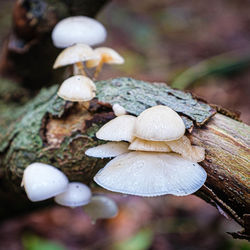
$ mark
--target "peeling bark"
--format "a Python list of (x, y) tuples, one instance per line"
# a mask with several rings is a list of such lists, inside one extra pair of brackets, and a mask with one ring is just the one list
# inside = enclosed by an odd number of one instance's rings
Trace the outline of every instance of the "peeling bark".
[[(84, 155), (85, 150), (104, 142), (95, 138), (95, 133), (101, 125), (112, 119), (114, 115), (111, 108), (113, 103), (120, 103), (131, 115), (137, 115), (147, 108), (159, 104), (167, 105), (179, 113), (182, 117), (188, 130), (187, 135), (194, 145), (203, 146), (206, 150), (206, 158), (201, 164), (208, 174), (207, 183), (196, 193), (200, 197), (224, 211), (242, 226), (246, 230), (238, 234), (234, 232), (234, 237), (249, 238), (249, 169), (250, 165), (249, 148), (249, 141), (250, 127), (243, 123), (235, 120), (216, 111), (213, 107), (185, 92), (172, 89), (163, 83), (149, 83), (128, 78), (118, 78), (116, 79), (97, 82), (97, 97), (91, 101), (88, 107), (63, 101), (56, 94), (57, 86), (42, 90), (37, 97), (23, 105), (15, 104), (9, 105), (8, 101), (2, 102), (0, 106), (1, 110), (0, 121), (0, 163), (1, 177), (0, 181), (2, 196), (4, 195), (6, 209), (1, 209), (9, 212), (24, 211), (28, 207), (35, 206), (39, 207), (45, 203), (33, 204), (27, 200), (23, 191), (20, 187), (23, 170), (32, 162), (37, 161), (51, 164), (61, 169), (71, 180), (81, 181), (91, 185), (93, 176), (108, 161), (88, 157)], [(14, 205), (18, 200), (19, 206)]]

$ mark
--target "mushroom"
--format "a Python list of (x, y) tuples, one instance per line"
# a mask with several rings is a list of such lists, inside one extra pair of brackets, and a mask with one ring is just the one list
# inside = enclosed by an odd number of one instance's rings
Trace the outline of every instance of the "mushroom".
[(124, 142), (109, 142), (105, 144), (104, 144), (91, 148), (87, 149), (85, 153), (87, 156), (101, 158), (108, 158), (115, 157), (124, 153), (127, 153), (128, 151), (128, 143)]
[(57, 23), (52, 32), (52, 40), (55, 47), (60, 48), (65, 48), (71, 46), (76, 43), (83, 43), (92, 46), (100, 44), (106, 40), (107, 33), (105, 27), (101, 23), (94, 19), (89, 17), (83, 16), (75, 16), (69, 17), (64, 19)]
[(100, 56), (96, 53), (94, 51), (91, 47), (85, 44), (81, 44), (79, 43), (65, 49), (58, 55), (53, 66), (53, 69), (57, 69), (57, 68), (69, 65), (75, 64), (81, 73), (82, 75), (86, 75), (82, 62), (93, 59), (97, 59), (96, 60), (100, 59)]
[(113, 141), (127, 141), (131, 142), (133, 138), (134, 126), (136, 119), (136, 117), (131, 115), (123, 115), (117, 117), (110, 121), (100, 128), (98, 132), (96, 133), (96, 137), (99, 139)]
[(175, 111), (168, 107), (163, 105), (159, 105), (147, 109), (140, 114), (137, 118), (135, 124), (135, 128), (134, 132), (134, 136), (145, 140), (156, 141), (167, 141), (176, 140), (183, 136), (185, 132), (185, 126), (183, 121), (179, 115)]
[(190, 141), (186, 136), (182, 136), (181, 138), (177, 140), (171, 141), (166, 142), (166, 143), (171, 149), (174, 152), (181, 154), (183, 157), (192, 161), (199, 162), (203, 161), (205, 158), (205, 149), (201, 147), (197, 146), (192, 146)]
[(182, 196), (191, 194), (197, 191), (205, 182), (207, 175), (204, 169), (198, 164), (183, 158), (177, 154), (173, 153), (138, 152), (131, 152), (119, 156), (110, 161), (107, 165), (96, 174), (94, 178), (95, 182), (104, 188), (114, 192), (149, 197), (170, 194), (178, 196)]
[(112, 107), (114, 114), (117, 116), (125, 115), (127, 113), (125, 108), (120, 105), (117, 103), (115, 103)]
[(106, 47), (100, 47), (93, 50), (99, 55), (99, 59), (95, 59), (89, 60), (86, 62), (86, 66), (89, 68), (97, 67), (96, 68), (96, 72), (95, 70), (94, 78), (97, 78), (102, 68), (104, 63), (109, 64), (123, 64), (125, 59), (114, 50), (110, 48)]
[(90, 100), (94, 98), (95, 96), (96, 87), (92, 80), (89, 78), (85, 76), (80, 75), (76, 75), (69, 78), (64, 81), (60, 87), (57, 94), (63, 99), (68, 101), (79, 102), (85, 102)]
[(158, 141), (149, 141), (138, 138), (135, 138), (131, 143), (129, 146), (128, 150), (145, 151), (162, 152), (171, 152), (171, 150), (169, 146), (164, 142)]
[(45, 164), (36, 162), (29, 165), (24, 171), (22, 182), (21, 186), (24, 186), (26, 192), (29, 199), (34, 202), (48, 199), (63, 192), (67, 189), (68, 184), (68, 180), (64, 173), (52, 166)]
[(88, 204), (90, 202), (92, 194), (90, 189), (87, 185), (77, 182), (72, 182), (71, 184), (70, 182), (66, 190), (66, 191), (54, 197), (55, 202), (63, 206), (76, 207)]
[(118, 213), (118, 208), (114, 200), (111, 199), (106, 196), (102, 195), (94, 195), (92, 198), (90, 203), (83, 207), (84, 212), (89, 216), (90, 216), (93, 222), (94, 222), (98, 219), (106, 219), (115, 217)]

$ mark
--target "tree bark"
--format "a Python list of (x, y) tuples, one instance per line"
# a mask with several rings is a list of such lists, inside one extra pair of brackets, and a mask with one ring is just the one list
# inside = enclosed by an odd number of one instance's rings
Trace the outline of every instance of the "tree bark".
[[(124, 107), (129, 114), (137, 115), (147, 108), (159, 104), (169, 106), (181, 115), (187, 128), (187, 134), (193, 144), (206, 148), (206, 158), (201, 164), (206, 170), (208, 177), (205, 184), (196, 194), (230, 216), (244, 228), (243, 232), (234, 234), (234, 237), (249, 238), (249, 168), (250, 164), (249, 149), (249, 141), (250, 127), (236, 119), (237, 115), (221, 108), (208, 105), (203, 101), (194, 97), (189, 93), (172, 89), (163, 83), (149, 83), (128, 78), (118, 78), (116, 79), (97, 82), (97, 97), (91, 101), (88, 109), (79, 104), (64, 101), (56, 95), (57, 86), (42, 90), (39, 95), (32, 100), (21, 105), (10, 98), (3, 100), (0, 104), (0, 169), (1, 203), (5, 205), (1, 207), (2, 215), (6, 216), (6, 212), (10, 214), (24, 211), (33, 207), (40, 207), (48, 203), (32, 203), (27, 200), (23, 190), (20, 186), (23, 170), (31, 163), (36, 161), (51, 164), (62, 170), (71, 180), (84, 182), (92, 185), (92, 179), (96, 172), (106, 164), (107, 160), (92, 158), (88, 157), (84, 154), (85, 150), (102, 142), (95, 137), (95, 133), (101, 125), (114, 118), (111, 106), (116, 102)], [(16, 93), (20, 87), (18, 85), (15, 90), (13, 86), (10, 93)]]
[(0, 75), (12, 79), (21, 83), (30, 89), (39, 89), (46, 84), (50, 84), (54, 82), (62, 80), (63, 72), (62, 70), (52, 71), (52, 66), (56, 57), (60, 50), (53, 46), (51, 38), (51, 31), (57, 22), (66, 17), (76, 15), (84, 15), (94, 17), (109, 0), (99, 0), (97, 1), (87, 0), (17, 0), (14, 6), (13, 13), (13, 24), (9, 35), (5, 41), (1, 52), (0, 63)]

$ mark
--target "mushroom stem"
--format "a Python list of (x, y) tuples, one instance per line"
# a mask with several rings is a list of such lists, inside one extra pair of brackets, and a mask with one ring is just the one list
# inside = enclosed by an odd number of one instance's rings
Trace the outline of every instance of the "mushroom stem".
[(104, 63), (104, 59), (102, 58), (96, 68), (94, 75), (94, 79), (98, 79), (97, 78), (102, 69)]
[(83, 76), (87, 76), (85, 71), (84, 68), (83, 63), (81, 62), (77, 62), (76, 65), (79, 71)]

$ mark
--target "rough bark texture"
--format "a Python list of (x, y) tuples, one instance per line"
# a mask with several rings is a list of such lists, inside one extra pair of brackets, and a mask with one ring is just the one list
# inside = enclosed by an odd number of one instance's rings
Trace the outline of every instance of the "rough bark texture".
[(103, 5), (110, 0), (99, 0), (97, 1), (87, 0), (17, 0), (13, 10), (13, 26), (8, 37), (5, 41), (1, 52), (0, 63), (0, 73), (2, 76), (17, 80), (31, 89), (40, 89), (40, 87), (60, 79), (63, 75), (63, 70), (52, 71), (52, 66), (55, 59), (59, 52), (59, 50), (54, 47), (51, 40), (51, 31), (57, 22), (66, 17), (76, 15), (84, 15), (92, 17), (96, 15)]
[[(193, 97), (190, 93), (174, 90), (162, 83), (149, 83), (128, 78), (120, 78), (111, 80), (97, 82), (97, 98), (92, 100), (88, 109), (81, 105), (63, 101), (56, 94), (57, 86), (42, 90), (39, 95), (32, 100), (22, 105), (9, 97), (0, 103), (0, 164), (1, 176), (0, 180), (2, 201), (3, 201), (2, 214), (7, 212), (11, 213), (24, 210), (33, 206), (40, 206), (44, 203), (33, 204), (27, 200), (23, 191), (20, 187), (23, 170), (32, 162), (37, 161), (51, 164), (61, 169), (72, 180), (76, 180), (91, 184), (94, 174), (108, 161), (87, 157), (84, 153), (86, 149), (103, 142), (96, 139), (95, 134), (99, 127), (114, 117), (111, 107), (112, 103), (120, 103), (130, 114), (137, 115), (147, 108), (159, 104), (167, 105), (179, 113), (182, 117), (189, 132), (187, 133), (193, 144), (206, 148), (206, 159), (201, 164), (209, 174), (204, 186), (196, 193), (201, 197), (229, 215), (241, 225), (245, 231), (241, 233), (234, 234), (235, 237), (249, 238), (249, 168), (250, 164), (249, 149), (249, 140), (250, 128), (245, 124), (217, 112), (214, 108), (202, 101)], [(21, 91), (20, 87), (13, 85), (9, 92), (14, 93)], [(14, 95), (5, 93), (5, 97)]]

